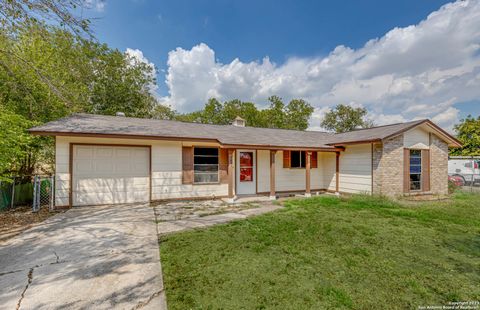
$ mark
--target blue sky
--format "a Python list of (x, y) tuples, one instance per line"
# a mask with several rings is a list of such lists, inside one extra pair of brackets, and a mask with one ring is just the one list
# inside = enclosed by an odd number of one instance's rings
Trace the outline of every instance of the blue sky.
[[(317, 108), (310, 127), (315, 128), (322, 114), (331, 106), (340, 103), (365, 106), (383, 123), (423, 117), (435, 118), (447, 127), (468, 113), (480, 114), (479, 94), (470, 88), (458, 90), (458, 84), (476, 83), (479, 50), (474, 45), (479, 36), (480, 24), (473, 19), (479, 12), (479, 1), (471, 1), (465, 4), (429, 0), (417, 1), (222, 1), (168, 1), (122, 0), (100, 2), (92, 0), (92, 9), (83, 14), (97, 18), (92, 26), (99, 40), (123, 51), (129, 49), (144, 60), (153, 63), (158, 71), (158, 95), (162, 101), (181, 111), (190, 111), (200, 108), (207, 98), (213, 96), (226, 100), (236, 97), (263, 105), (267, 96), (277, 94), (287, 99), (304, 98)], [(451, 36), (468, 28), (469, 38)], [(452, 44), (457, 44), (459, 52), (448, 52)], [(451, 83), (443, 89), (438, 84), (446, 79)], [(437, 17), (427, 18), (432, 12), (438, 12)], [(445, 27), (444, 21), (449, 21), (451, 26)]]

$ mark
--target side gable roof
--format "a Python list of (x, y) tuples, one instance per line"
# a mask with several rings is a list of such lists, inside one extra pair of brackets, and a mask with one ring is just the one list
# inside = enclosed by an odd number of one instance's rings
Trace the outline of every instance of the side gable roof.
[(29, 129), (31, 133), (46, 135), (83, 135), (103, 137), (122, 136), (126, 138), (161, 139), (196, 140), (201, 140), (219, 143), (226, 146), (256, 146), (268, 148), (278, 147), (312, 149), (328, 149), (335, 150), (335, 146), (324, 144), (332, 134), (323, 132), (247, 127), (243, 127), (228, 125), (217, 125), (161, 120), (86, 114), (73, 114), (73, 115)]
[(334, 134), (323, 132), (233, 126), (229, 125), (217, 125), (137, 118), (86, 114), (74, 114), (30, 129), (31, 133), (42, 135), (59, 136), (73, 136), (77, 135), (101, 137), (117, 137), (143, 139), (198, 140), (217, 142), (227, 147), (240, 147), (244, 146), (270, 148), (309, 149), (317, 149), (334, 150), (339, 146), (356, 143), (366, 143), (384, 140), (409, 130), (417, 126), (427, 126), (444, 140), (448, 142), (449, 146), (462, 146), (459, 141), (429, 120), (421, 120), (357, 130), (339, 134)]

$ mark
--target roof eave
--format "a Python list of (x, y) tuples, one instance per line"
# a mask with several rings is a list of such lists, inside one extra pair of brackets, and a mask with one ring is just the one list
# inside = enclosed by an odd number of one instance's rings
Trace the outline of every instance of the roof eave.
[(362, 144), (378, 142), (383, 141), (380, 139), (376, 138), (374, 139), (370, 139), (351, 141), (341, 142), (329, 143), (325, 144), (327, 145), (331, 145), (337, 147), (339, 147), (349, 145)]
[(32, 134), (43, 136), (54, 136), (77, 137), (106, 138), (132, 139), (153, 140), (185, 141), (209, 142), (218, 143), (223, 148), (247, 148), (271, 150), (293, 150), (316, 151), (340, 151), (343, 149), (332, 146), (330, 147), (322, 147), (308, 146), (304, 147), (300, 146), (270, 145), (240, 144), (221, 143), (218, 139), (210, 138), (186, 137), (159, 136), (139, 135), (118, 134), (98, 133), (90, 133), (68, 132), (52, 131), (36, 130), (33, 128), (28, 130)]
[(105, 133), (90, 133), (68, 132), (50, 131), (32, 130), (33, 128), (28, 131), (32, 134), (42, 136), (56, 136), (85, 137), (108, 138), (131, 139), (157, 140), (166, 140), (189, 141), (210, 142), (222, 144), (217, 139), (209, 138), (187, 137), (158, 136), (148, 135), (117, 134)]

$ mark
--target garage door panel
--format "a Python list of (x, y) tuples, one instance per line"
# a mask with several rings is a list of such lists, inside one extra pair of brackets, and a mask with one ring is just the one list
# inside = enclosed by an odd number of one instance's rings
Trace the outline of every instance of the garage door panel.
[(83, 174), (88, 173), (95, 173), (95, 169), (94, 165), (92, 161), (78, 160), (80, 161), (75, 162), (74, 167), (74, 171), (82, 171)]
[(136, 187), (131, 190), (134, 191), (137, 189), (148, 189), (149, 185), (149, 178), (142, 177), (144, 178), (120, 178), (116, 179), (108, 178), (88, 178), (76, 179), (75, 184), (75, 189), (78, 191), (88, 191), (101, 192), (114, 190), (117, 191), (126, 191), (125, 187)]
[(135, 159), (143, 162), (144, 161), (148, 161), (149, 159), (149, 154), (137, 149), (135, 150), (133, 150)]
[(74, 146), (73, 171), (73, 205), (80, 205), (110, 204), (119, 203), (123, 203), (144, 202), (149, 200), (150, 184), (149, 159), (150, 161), (149, 149), (144, 147), (93, 146), (81, 145), (83, 146)]
[(113, 156), (113, 149), (110, 147), (99, 147), (95, 148), (95, 154), (97, 158), (112, 158)]
[(75, 149), (75, 150), (74, 154), (77, 159), (87, 158), (88, 159), (92, 157), (93, 155), (94, 149), (89, 146), (77, 146)]
[(113, 175), (115, 172), (115, 165), (112, 161), (112, 159), (108, 160), (102, 160), (96, 159), (93, 163), (95, 170), (92, 176), (98, 176)]

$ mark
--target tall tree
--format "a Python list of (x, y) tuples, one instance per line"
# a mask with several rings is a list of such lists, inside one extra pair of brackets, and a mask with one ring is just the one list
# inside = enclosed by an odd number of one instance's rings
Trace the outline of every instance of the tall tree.
[(469, 115), (464, 119), (463, 119), (457, 124), (454, 127), (457, 137), (462, 143), (464, 147), (451, 149), (450, 154), (453, 155), (462, 155), (466, 156), (473, 155), (480, 155), (480, 115), (476, 118), (470, 115)]
[(305, 101), (300, 99), (294, 99), (290, 101), (288, 105), (285, 105), (280, 97), (272, 96), (268, 99), (270, 101), (270, 105), (267, 109), (259, 110), (254, 103), (241, 101), (236, 99), (222, 103), (213, 97), (207, 102), (202, 110), (184, 114), (176, 114), (173, 119), (184, 121), (212, 124), (219, 124), (223, 125), (230, 124), (237, 115), (245, 119), (248, 126), (257, 127), (304, 130), (308, 128), (308, 121), (314, 109)]
[[(26, 28), (33, 35), (35, 31), (43, 29), (36, 26), (46, 24), (56, 26), (73, 35), (79, 40), (85, 38), (94, 39), (90, 27), (90, 21), (78, 14), (84, 7), (87, 8), (89, 1), (83, 0), (4, 0), (0, 2), (0, 37), (5, 38), (14, 43), (18, 40), (21, 40)], [(29, 58), (25, 58), (22, 50), (18, 48), (17, 44), (0, 46), (0, 66), (12, 75), (19, 67), (24, 70), (29, 70), (47, 87), (57, 96), (62, 97), (63, 101), (68, 101), (68, 90), (63, 88), (63, 84), (55, 82), (49, 74), (37, 66), (37, 63), (33, 62)], [(48, 40), (48, 37), (37, 36), (37, 40)], [(5, 57), (13, 61), (4, 61)], [(26, 87), (19, 84), (18, 87)]]
[(325, 114), (324, 118), (321, 123), (322, 127), (330, 131), (335, 131), (333, 132), (340, 133), (350, 131), (360, 128), (369, 128), (374, 125), (371, 120), (367, 119), (367, 115), (368, 111), (364, 108), (360, 107), (355, 108), (344, 104), (339, 104), (331, 110)]
[[(76, 112), (88, 112), (100, 114), (113, 114), (118, 111), (123, 111), (129, 116), (150, 117), (156, 102), (151, 90), (152, 86), (156, 83), (153, 68), (130, 55), (122, 53), (98, 42), (81, 39), (59, 28), (36, 23), (22, 29), (14, 40), (7, 36), (0, 36), (0, 49), (4, 47), (15, 49), (20, 57), (29, 62), (32, 66), (25, 66), (15, 58), (0, 53), (0, 108), (35, 123), (43, 123)], [(26, 149), (31, 152), (25, 165), (10, 165), (18, 169), (17, 174), (27, 174), (32, 172), (43, 151), (35, 146)], [(61, 85), (63, 92), (60, 96), (47, 84)], [(54, 144), (47, 139), (43, 139), (44, 149), (48, 150)], [(43, 75), (48, 76), (48, 83), (38, 74), (37, 69)]]

